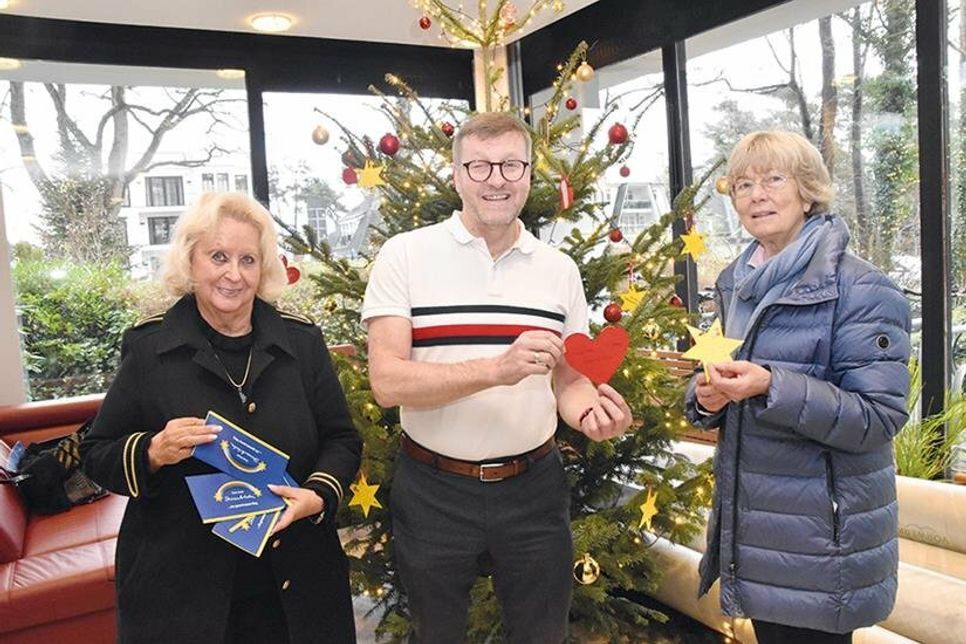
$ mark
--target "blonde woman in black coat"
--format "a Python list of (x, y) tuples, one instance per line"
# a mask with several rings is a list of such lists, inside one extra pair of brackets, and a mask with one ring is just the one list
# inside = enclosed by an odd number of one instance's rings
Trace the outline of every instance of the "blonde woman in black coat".
[[(165, 313), (142, 322), (125, 334), (120, 367), (83, 448), (86, 471), (95, 481), (130, 498), (119, 535), (116, 556), (118, 639), (122, 642), (355, 642), (355, 635), (346, 561), (332, 518), (359, 466), (361, 445), (318, 326), (303, 318), (282, 313), (270, 305), (287, 282), (276, 249), (276, 234), (270, 215), (260, 204), (242, 194), (206, 194), (180, 218), (164, 274), (165, 287), (181, 299)], [(191, 456), (194, 447), (215, 440), (217, 433), (202, 420), (211, 409), (289, 455), (288, 473), (301, 487), (274, 486), (273, 491), (290, 501), (262, 555), (257, 559), (220, 539), (200, 520), (184, 478), (216, 470)]]

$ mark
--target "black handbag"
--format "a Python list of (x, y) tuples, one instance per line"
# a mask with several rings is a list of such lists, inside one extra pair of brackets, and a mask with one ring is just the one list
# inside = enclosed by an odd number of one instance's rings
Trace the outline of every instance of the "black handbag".
[(64, 437), (31, 444), (26, 448), (14, 477), (17, 486), (31, 511), (41, 514), (55, 514), (68, 510), (75, 505), (89, 503), (106, 495), (107, 491), (89, 479), (80, 468), (81, 459), (79, 449), (80, 442), (90, 429), (92, 419), (87, 421), (75, 432)]

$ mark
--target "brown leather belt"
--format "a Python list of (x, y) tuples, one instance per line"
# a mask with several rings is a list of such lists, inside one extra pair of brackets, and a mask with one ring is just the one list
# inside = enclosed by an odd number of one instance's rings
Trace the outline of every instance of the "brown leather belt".
[(526, 472), (530, 465), (548, 455), (553, 449), (555, 445), (554, 437), (549, 438), (546, 442), (533, 450), (507, 460), (495, 462), (476, 462), (450, 458), (436, 453), (418, 444), (404, 433), (401, 440), (402, 451), (415, 460), (443, 471), (476, 479), (483, 482), (494, 482), (513, 477)]

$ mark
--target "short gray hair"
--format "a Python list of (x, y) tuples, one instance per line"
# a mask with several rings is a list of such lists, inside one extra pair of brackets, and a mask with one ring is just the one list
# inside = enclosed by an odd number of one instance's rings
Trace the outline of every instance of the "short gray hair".
[(529, 162), (532, 152), (532, 140), (528, 129), (520, 119), (506, 112), (482, 112), (470, 116), (462, 122), (452, 142), (452, 152), (454, 165), (460, 163), (460, 154), (462, 142), (465, 138), (472, 136), (485, 140), (495, 138), (504, 134), (512, 132), (518, 133), (524, 138), (526, 149), (526, 159), (522, 159)]
[(818, 150), (803, 136), (792, 131), (772, 130), (752, 132), (743, 137), (734, 147), (728, 161), (728, 182), (732, 186), (751, 169), (761, 171), (775, 170), (789, 173), (796, 181), (802, 201), (813, 204), (806, 214), (810, 215), (829, 211), (834, 194), (830, 175)]

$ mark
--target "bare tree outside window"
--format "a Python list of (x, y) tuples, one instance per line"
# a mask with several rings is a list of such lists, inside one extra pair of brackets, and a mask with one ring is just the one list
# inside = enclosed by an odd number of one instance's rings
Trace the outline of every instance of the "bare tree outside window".
[(164, 296), (151, 278), (156, 272), (178, 216), (201, 192), (207, 175), (213, 189), (215, 172), (242, 172), (250, 167), (246, 101), (243, 87), (219, 79), (213, 71), (118, 67), (24, 60), (20, 69), (0, 77), (0, 178), (7, 238), (16, 245), (11, 262), (29, 398), (36, 400), (102, 392), (117, 369), (121, 333), (137, 320), (166, 306)]
[[(704, 167), (727, 154), (740, 137), (753, 130), (780, 128), (800, 132), (817, 146), (830, 169), (837, 192), (834, 207), (849, 223), (855, 252), (885, 270), (907, 288), (919, 289), (918, 151), (916, 142), (915, 23), (914, 0), (876, 0), (802, 24), (790, 25), (748, 41), (689, 60), (689, 103), (693, 112), (708, 103), (714, 106), (713, 114), (692, 115), (693, 141), (712, 144), (693, 156), (697, 165)], [(714, 258), (706, 258), (704, 273), (699, 261), (699, 279), (705, 287), (735, 252), (727, 250), (715, 265)]]
[[(4, 91), (5, 114), (15, 132), (25, 170), (40, 194), (42, 238), (48, 255), (82, 261), (114, 260), (126, 265), (129, 253), (120, 212), (126, 187), (138, 176), (162, 166), (202, 167), (229, 150), (214, 142), (207, 143), (195, 154), (178, 159), (154, 159), (167, 135), (188, 121), (204, 121), (209, 130), (240, 127), (230, 106), (240, 101), (219, 89), (189, 88), (144, 88), (121, 86), (95, 86), (48, 82), (32, 83), (15, 80), (0, 84), (0, 91)], [(35, 132), (54, 127), (57, 147), (44, 160), (36, 147)], [(33, 116), (44, 96), (56, 115), (53, 123), (39, 122)]]

